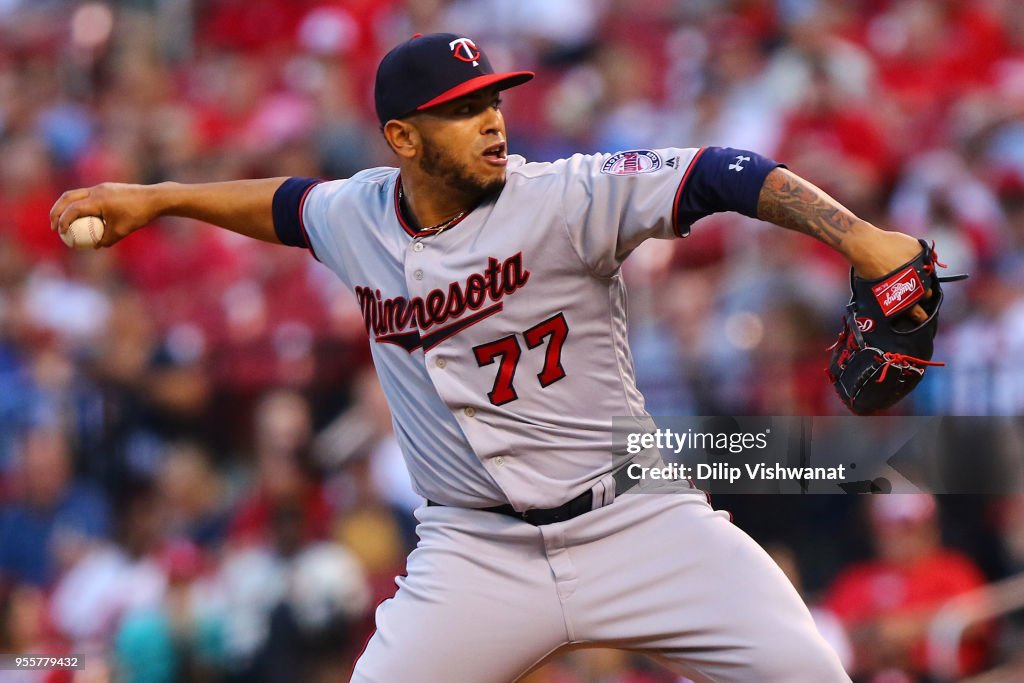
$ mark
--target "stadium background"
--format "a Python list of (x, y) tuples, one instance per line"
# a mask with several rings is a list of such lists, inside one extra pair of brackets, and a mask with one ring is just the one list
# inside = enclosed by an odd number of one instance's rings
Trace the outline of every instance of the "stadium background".
[[(390, 160), (372, 114), (372, 71), (385, 49), (416, 31), (460, 31), (483, 42), (496, 66), (537, 69), (536, 81), (504, 97), (512, 151), (538, 161), (583, 151), (726, 144), (775, 156), (876, 224), (938, 239), (943, 260), (975, 277), (949, 292), (938, 356), (951, 364), (932, 372), (899, 411), (921, 414), (1021, 415), (1024, 396), (1024, 4), (1013, 0), (635, 0), (138, 0), (113, 3), (49, 0), (0, 1), (0, 652), (86, 652), (90, 669), (80, 674), (0, 672), (0, 681), (339, 681), (372, 629), (372, 606), (390, 594), (412, 541), (411, 495), (368, 358), (366, 336), (353, 298), (304, 251), (259, 244), (195, 222), (166, 218), (108, 251), (73, 254), (48, 229), (48, 209), (62, 190), (102, 182), (204, 181), (282, 175), (341, 177)], [(847, 286), (844, 264), (813, 241), (730, 214), (704, 219), (685, 242), (646, 244), (627, 264), (635, 357), (652, 414), (829, 415), (841, 410), (821, 372)], [(718, 501), (791, 572), (857, 680), (926, 681), (923, 631), (938, 605), (957, 593), (1024, 572), (1024, 497), (735, 496)], [(561, 658), (530, 678), (533, 683), (659, 682), (673, 679), (621, 652), (579, 652)], [(1003, 619), (970, 630), (957, 677), (1014, 662), (1020, 624)]]

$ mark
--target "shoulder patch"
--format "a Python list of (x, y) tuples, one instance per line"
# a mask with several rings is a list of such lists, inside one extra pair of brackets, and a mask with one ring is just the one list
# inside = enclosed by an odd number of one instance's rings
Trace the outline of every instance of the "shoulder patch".
[(657, 153), (651, 150), (631, 150), (617, 153), (608, 158), (601, 168), (601, 172), (610, 175), (634, 175), (655, 172), (662, 167), (662, 159)]

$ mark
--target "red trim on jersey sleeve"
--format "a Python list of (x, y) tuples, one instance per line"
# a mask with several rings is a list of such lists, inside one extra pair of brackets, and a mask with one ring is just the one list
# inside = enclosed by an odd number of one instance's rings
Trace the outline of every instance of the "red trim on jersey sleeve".
[(298, 211), (299, 226), (301, 231), (301, 234), (307, 248), (316, 260), (321, 260), (315, 251), (309, 238), (308, 232), (304, 222), (303, 213), (305, 203), (310, 191), (320, 183), (318, 182), (308, 187), (303, 194), (299, 202)]
[(689, 226), (687, 226), (685, 235), (682, 231), (679, 219), (679, 211), (685, 185), (691, 174), (697, 162), (706, 149), (702, 146), (694, 156), (687, 168), (680, 182), (674, 199), (672, 212), (673, 230), (676, 235), (681, 238), (689, 235)]

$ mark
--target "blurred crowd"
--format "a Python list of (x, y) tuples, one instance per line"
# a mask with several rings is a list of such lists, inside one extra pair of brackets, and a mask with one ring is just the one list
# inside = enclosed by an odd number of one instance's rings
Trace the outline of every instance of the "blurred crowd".
[[(285, 175), (336, 178), (391, 161), (372, 111), (372, 78), (381, 54), (416, 31), (464, 32), (483, 44), (496, 68), (535, 69), (536, 80), (504, 96), (511, 151), (533, 160), (632, 148), (734, 146), (774, 156), (875, 224), (937, 241), (941, 260), (972, 279), (948, 288), (936, 367), (900, 411), (919, 414), (1019, 415), (1024, 409), (1024, 143), (1024, 3), (1014, 0), (271, 0), (0, 0), (0, 652), (81, 652), (92, 667), (75, 681), (341, 681), (372, 629), (373, 605), (390, 595), (414, 537), (412, 511), (420, 502), (408, 485), (354, 300), (325, 268), (301, 250), (264, 245), (190, 220), (164, 218), (108, 251), (73, 253), (49, 229), (48, 210), (62, 190), (104, 182), (193, 182)], [(843, 261), (814, 241), (728, 213), (702, 220), (685, 241), (646, 243), (627, 263), (634, 358), (651, 413), (665, 415), (828, 415), (841, 411), (822, 372), (849, 286)], [(734, 496), (725, 500), (741, 526), (766, 545), (813, 604), (820, 624), (860, 680), (925, 680), (924, 633), (935, 608), (948, 598), (1024, 570), (1024, 499), (910, 497), (867, 505), (859, 498)], [(624, 653), (578, 653), (561, 658), (532, 676), (534, 683), (655, 683), (672, 679)], [(975, 626), (958, 654), (962, 673), (1009, 661), (1013, 622)], [(71, 681), (71, 673), (0, 672), (1, 680)]]

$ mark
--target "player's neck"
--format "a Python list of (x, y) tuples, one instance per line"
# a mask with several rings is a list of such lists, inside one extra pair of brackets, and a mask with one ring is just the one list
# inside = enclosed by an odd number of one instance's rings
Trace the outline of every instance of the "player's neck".
[(441, 224), (473, 209), (478, 202), (478, 198), (470, 197), (454, 191), (448, 187), (419, 177), (414, 173), (409, 173), (403, 170), (401, 177), (401, 188), (403, 208), (420, 228)]

